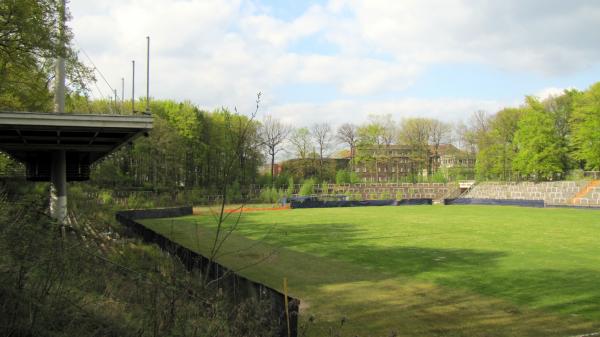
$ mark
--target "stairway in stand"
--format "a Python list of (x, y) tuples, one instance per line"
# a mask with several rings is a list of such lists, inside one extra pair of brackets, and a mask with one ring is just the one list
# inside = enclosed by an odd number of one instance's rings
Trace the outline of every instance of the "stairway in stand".
[(569, 202), (569, 204), (576, 205), (600, 205), (600, 180), (592, 180), (577, 193)]

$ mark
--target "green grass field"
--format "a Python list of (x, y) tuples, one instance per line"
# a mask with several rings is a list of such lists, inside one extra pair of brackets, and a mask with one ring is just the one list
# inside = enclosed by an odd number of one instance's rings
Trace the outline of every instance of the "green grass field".
[[(252, 279), (281, 290), (282, 277), (288, 277), (291, 295), (301, 299), (301, 321), (313, 314), (316, 322), (309, 327), (308, 335), (324, 335), (330, 327), (339, 328), (342, 317), (347, 319), (340, 332), (345, 336), (388, 336), (394, 332), (399, 336), (570, 336), (600, 331), (600, 211), (572, 209), (542, 209), (494, 206), (406, 206), (386, 207), (342, 208), (254, 212), (243, 214), (238, 228), (223, 247), (219, 261)], [(142, 220), (145, 225), (200, 253), (206, 253), (214, 235), (215, 221), (210, 215), (166, 219)]]

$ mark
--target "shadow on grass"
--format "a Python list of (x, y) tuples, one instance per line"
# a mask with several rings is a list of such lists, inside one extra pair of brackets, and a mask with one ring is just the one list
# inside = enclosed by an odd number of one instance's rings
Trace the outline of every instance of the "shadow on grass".
[[(373, 280), (380, 279), (386, 275), (393, 276), (419, 277), (452, 288), (469, 290), (479, 294), (506, 299), (513, 303), (547, 311), (577, 316), (600, 321), (600, 271), (582, 268), (569, 270), (562, 270), (547, 268), (516, 270), (498, 267), (498, 260), (507, 256), (507, 252), (469, 249), (451, 249), (402, 246), (402, 236), (383, 238), (369, 237), (367, 231), (356, 225), (335, 223), (331, 224), (312, 223), (294, 226), (269, 238), (268, 242), (281, 247), (291, 247), (314, 254), (354, 264), (382, 274), (376, 277), (372, 272)], [(241, 233), (253, 235), (262, 230), (260, 224), (253, 224), (252, 215), (245, 219), (246, 226)], [(365, 241), (381, 240), (387, 240), (383, 246), (364, 244)]]
[[(319, 297), (328, 300), (317, 304), (323, 311), (339, 313), (337, 317), (328, 317), (314, 326), (315, 330), (314, 336), (327, 335), (327, 328), (342, 316), (347, 317), (345, 331), (360, 336), (437, 336), (441, 337), (460, 336), (477, 336), (496, 337), (505, 336), (534, 337), (543, 336), (548, 337), (555, 336), (559, 337), (581, 335), (597, 331), (600, 327), (600, 323), (567, 315), (555, 315), (523, 308), (497, 298), (479, 296), (472, 292), (436, 286), (429, 283), (399, 282), (395, 279), (377, 281), (340, 284), (323, 287), (318, 292)], [(369, 322), (369, 326), (365, 329), (364, 322)]]
[[(498, 259), (507, 255), (501, 251), (489, 251), (470, 249), (438, 248), (419, 247), (403, 245), (403, 239), (408, 235), (383, 236), (377, 237), (369, 236), (366, 230), (357, 225), (336, 223), (330, 224), (311, 223), (296, 225), (292, 228), (273, 231), (266, 241), (271, 244), (360, 265), (367, 268), (375, 268), (384, 272), (388, 275), (407, 276), (416, 276), (422, 273), (437, 271), (467, 271), (475, 269), (493, 269)], [(244, 226), (240, 228), (239, 234), (251, 237), (256, 237), (265, 232), (265, 226), (254, 222), (250, 213), (244, 220)], [(365, 244), (365, 242), (375, 242), (379, 240), (386, 240), (383, 245)]]
[[(232, 261), (254, 255), (261, 256), (260, 250), (270, 249), (269, 245), (285, 248), (274, 258), (250, 271), (260, 281), (264, 280), (276, 286), (283, 275), (289, 277), (291, 284), (310, 294), (312, 305), (323, 311), (359, 316), (359, 322), (369, 322), (369, 329), (384, 331), (410, 331), (408, 335), (448, 336), (563, 336), (596, 331), (600, 325), (600, 271), (581, 269), (568, 271), (545, 268), (525, 270), (512, 270), (501, 267), (497, 262), (508, 254), (502, 251), (416, 247), (403, 245), (402, 236), (376, 238), (361, 226), (345, 223), (312, 223), (272, 229), (250, 213), (244, 216), (243, 224), (232, 239), (237, 248), (256, 242), (243, 237), (259, 238), (270, 231), (265, 243), (232, 257)], [(414, 280), (428, 280), (445, 287), (429, 286)], [(530, 310), (525, 307), (563, 314), (559, 316)], [(406, 284), (398, 281), (398, 277), (408, 277)], [(333, 322), (338, 318), (327, 317), (326, 321)], [(361, 331), (361, 326), (355, 326), (356, 331)], [(367, 244), (382, 239), (376, 244)], [(424, 237), (429, 233), (418, 233)], [(511, 304), (498, 299), (508, 300)]]
[(465, 288), (473, 290), (485, 295), (507, 298), (515, 303), (548, 311), (584, 317), (600, 322), (600, 273), (596, 271), (583, 269), (577, 269), (566, 271), (547, 269), (502, 271), (490, 269), (491, 270), (471, 271), (467, 274), (436, 278), (436, 282), (444, 286)]

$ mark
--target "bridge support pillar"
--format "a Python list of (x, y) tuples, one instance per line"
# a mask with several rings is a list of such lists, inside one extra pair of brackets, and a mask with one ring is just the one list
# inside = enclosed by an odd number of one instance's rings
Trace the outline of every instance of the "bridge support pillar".
[(52, 157), (51, 175), (50, 198), (50, 211), (53, 218), (61, 224), (66, 224), (67, 220), (67, 190), (66, 167), (66, 154), (65, 150), (58, 150), (53, 152)]

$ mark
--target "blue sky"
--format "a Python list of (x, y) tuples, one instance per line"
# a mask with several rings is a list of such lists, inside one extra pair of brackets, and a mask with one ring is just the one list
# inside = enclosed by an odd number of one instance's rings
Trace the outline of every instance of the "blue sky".
[[(207, 109), (236, 106), (241, 111), (251, 111), (256, 92), (263, 92), (261, 115), (271, 114), (297, 126), (322, 121), (338, 124), (345, 121), (362, 122), (371, 114), (390, 114), (397, 120), (411, 116), (435, 117), (451, 122), (465, 120), (477, 109), (492, 113), (503, 107), (521, 104), (525, 95), (536, 95), (543, 98), (569, 88), (583, 89), (600, 80), (600, 47), (593, 32), (600, 31), (600, 1), (523, 0), (487, 1), (445, 0), (366, 1), (340, 0), (307, 1), (211, 0), (99, 0), (92, 3), (85, 0), (71, 0), (70, 7), (73, 17), (71, 23), (78, 47), (86, 51), (114, 86), (119, 88), (122, 76), (130, 88), (130, 61), (135, 58), (142, 69), (144, 62), (145, 35), (152, 36), (152, 96), (160, 98), (188, 99)], [(135, 84), (142, 89), (144, 78), (140, 74)], [(97, 90), (95, 97), (104, 95)]]

